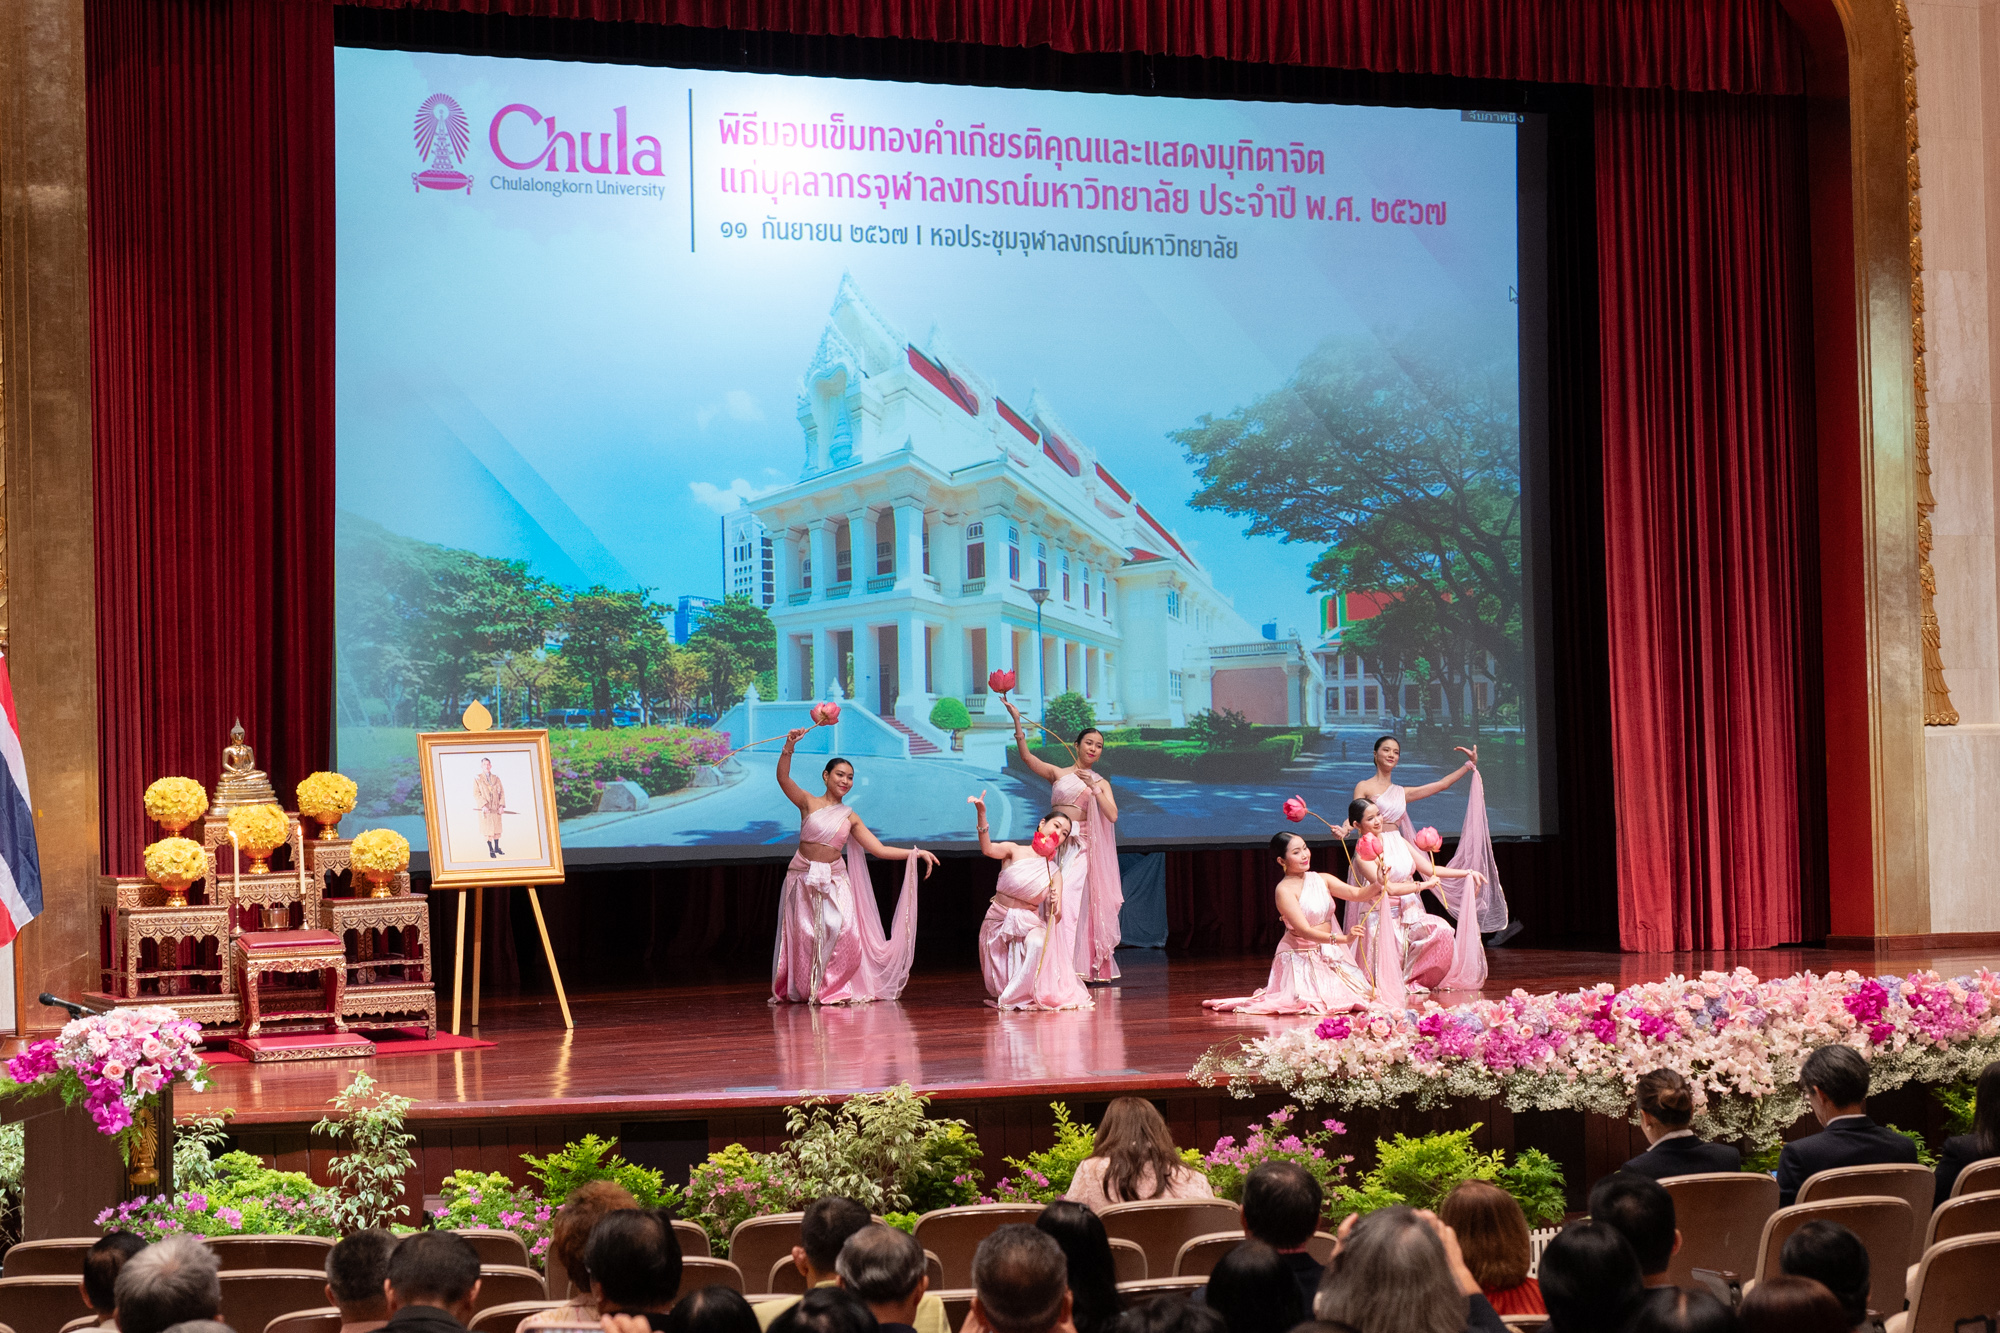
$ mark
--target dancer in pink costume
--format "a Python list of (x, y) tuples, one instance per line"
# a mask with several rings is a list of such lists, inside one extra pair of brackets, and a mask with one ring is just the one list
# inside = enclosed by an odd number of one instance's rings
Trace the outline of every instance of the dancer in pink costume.
[(984, 855), (1003, 862), (994, 897), (979, 934), (982, 974), (993, 1005), (1004, 1010), (1094, 1008), (1094, 1001), (1073, 968), (1073, 938), (1077, 927), (1076, 906), (1071, 890), (1072, 881), (1081, 879), (1082, 859), (1070, 842), (1071, 822), (1067, 815), (1053, 810), (1038, 823), (1035, 845), (991, 841), (983, 794), (967, 799), (975, 806), (980, 849)]
[(1311, 849), (1299, 834), (1279, 833), (1270, 844), (1284, 875), (1276, 889), (1277, 907), (1287, 929), (1277, 949), (1266, 986), (1250, 996), (1203, 1001), (1206, 1008), (1257, 1014), (1323, 1014), (1364, 1008), (1373, 991), (1350, 948), (1363, 932), (1360, 922), (1343, 935), (1335, 911), (1335, 898), (1364, 902), (1376, 896), (1377, 891), (1357, 888), (1311, 870)]
[[(1400, 743), (1393, 736), (1380, 736), (1373, 746), (1374, 776), (1355, 785), (1354, 799), (1382, 800), (1384, 821), (1406, 840), (1414, 836), (1414, 827), (1407, 813), (1407, 807), (1445, 790), (1470, 775), (1467, 807), (1450, 867), (1477, 870), (1483, 879), (1475, 894), (1478, 929), (1483, 932), (1503, 932), (1502, 941), (1515, 932), (1507, 930), (1510, 915), (1492, 852), (1481, 776), (1477, 767), (1477, 747), (1454, 747), (1468, 758), (1464, 765), (1437, 781), (1406, 789), (1395, 783), (1394, 772), (1400, 761)], [(1456, 913), (1456, 897), (1446, 908)]]
[(1353, 863), (1354, 882), (1386, 891), (1386, 899), (1376, 898), (1363, 915), (1360, 960), (1380, 1000), (1400, 1007), (1410, 990), (1475, 989), (1485, 980), (1485, 961), (1474, 913), (1462, 910), (1457, 926), (1424, 910), (1420, 895), (1426, 889), (1442, 892), (1446, 879), (1462, 884), (1460, 899), (1476, 891), (1484, 877), (1479, 871), (1458, 867), (1437, 867), (1428, 853), (1403, 836), (1388, 817), (1401, 790), (1393, 786), (1376, 801), (1358, 799), (1350, 805), (1349, 821), (1364, 834)]
[(1089, 982), (1111, 981), (1120, 975), (1114, 956), (1120, 940), (1119, 915), (1123, 900), (1115, 831), (1118, 810), (1110, 784), (1093, 770), (1104, 749), (1102, 734), (1095, 727), (1083, 729), (1074, 742), (1075, 764), (1061, 769), (1032, 754), (1026, 739), (1025, 724), (1017, 707), (1003, 695), (1003, 702), (1014, 719), (1018, 750), (1024, 762), (1036, 775), (1052, 783), (1052, 805), (1072, 818), (1071, 842), (1083, 859), (1088, 872), (1076, 876), (1074, 891), (1077, 916), (1074, 961), (1076, 970)]
[[(846, 759), (832, 758), (824, 768), (825, 792), (812, 796), (791, 779), (790, 766), (795, 744), (810, 728), (790, 730), (777, 765), (778, 784), (802, 813), (801, 842), (789, 865), (781, 893), (779, 932), (774, 955), (772, 1003), (857, 1004), (898, 998), (907, 980), (915, 947), (918, 892), (916, 865), (924, 861), (926, 876), (938, 863), (932, 852), (884, 846), (843, 801), (854, 784), (854, 768)], [(893, 934), (884, 933), (863, 851), (880, 859), (906, 861), (906, 870), (893, 920)]]

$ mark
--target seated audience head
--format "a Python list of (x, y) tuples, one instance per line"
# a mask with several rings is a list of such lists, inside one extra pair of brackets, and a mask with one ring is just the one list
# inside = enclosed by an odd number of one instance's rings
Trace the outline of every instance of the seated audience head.
[(1835, 1221), (1822, 1219), (1805, 1223), (1787, 1239), (1780, 1253), (1780, 1269), (1785, 1274), (1812, 1279), (1824, 1285), (1840, 1304), (1849, 1327), (1858, 1327), (1866, 1321), (1871, 1278), (1869, 1253), (1855, 1232)]
[(1550, 1241), (1541, 1257), (1537, 1278), (1550, 1318), (1549, 1333), (1594, 1333), (1622, 1328), (1645, 1297), (1639, 1262), (1629, 1242), (1618, 1229), (1602, 1221), (1590, 1220), (1570, 1225)]
[(911, 1234), (882, 1224), (872, 1224), (849, 1237), (835, 1262), (840, 1286), (861, 1298), (881, 1324), (913, 1325), (917, 1306), (929, 1287), (924, 1249)]
[(1116, 1286), (1116, 1264), (1105, 1227), (1093, 1211), (1077, 1203), (1064, 1200), (1048, 1204), (1035, 1222), (1035, 1228), (1054, 1238), (1065, 1255), (1067, 1285), (1072, 1297), (1072, 1322), (1080, 1333), (1106, 1333), (1124, 1311)]
[(878, 1321), (866, 1305), (854, 1293), (835, 1287), (815, 1287), (777, 1317), (770, 1326), (769, 1333), (877, 1333)]
[(85, 1304), (103, 1320), (110, 1319), (116, 1303), (114, 1287), (117, 1276), (128, 1259), (146, 1247), (147, 1241), (130, 1231), (114, 1230), (101, 1238), (84, 1254), (81, 1287)]
[(1656, 1180), (1623, 1170), (1602, 1178), (1592, 1190), (1589, 1202), (1590, 1219), (1610, 1225), (1625, 1237), (1638, 1260), (1643, 1277), (1650, 1282), (1663, 1277), (1681, 1242), (1672, 1195)]
[(386, 1288), (389, 1258), (397, 1243), (397, 1238), (386, 1229), (370, 1229), (356, 1232), (344, 1238), (329, 1250), (324, 1267), (327, 1302), (339, 1309), (343, 1325), (383, 1321), (389, 1317)]
[(115, 1315), (121, 1333), (162, 1333), (173, 1325), (192, 1320), (215, 1320), (220, 1306), (219, 1260), (207, 1243), (198, 1237), (183, 1234), (171, 1236), (138, 1251), (125, 1261), (114, 1282)]
[(868, 1209), (853, 1199), (842, 1196), (828, 1196), (815, 1201), (806, 1208), (801, 1224), (801, 1243), (792, 1250), (794, 1265), (812, 1287), (828, 1284), (837, 1280), (836, 1264), (842, 1249), (849, 1238), (874, 1222)]
[(1691, 1121), (1694, 1109), (1692, 1090), (1684, 1077), (1674, 1070), (1661, 1068), (1642, 1075), (1637, 1084), (1636, 1098), (1643, 1128), (1650, 1144), (1663, 1134), (1686, 1129)]
[(992, 1333), (1044, 1333), (1070, 1318), (1072, 1303), (1067, 1284), (1067, 1264), (1062, 1250), (1054, 1238), (1033, 1226), (1013, 1224), (1000, 1227), (979, 1243), (973, 1259), (972, 1278), (974, 1293), (973, 1309)]
[(1864, 1113), (1870, 1075), (1868, 1061), (1852, 1047), (1836, 1044), (1816, 1048), (1801, 1065), (1798, 1081), (1815, 1115), (1823, 1126), (1839, 1116)]
[(1738, 1308), (1738, 1326), (1742, 1333), (1848, 1333), (1853, 1326), (1849, 1323), (1838, 1299), (1822, 1284), (1809, 1278), (1782, 1274), (1758, 1283), (1747, 1292)]
[(1976, 1083), (1972, 1132), (1978, 1157), (2000, 1156), (2000, 1060), (1989, 1063), (1981, 1072)]
[(1147, 1100), (1135, 1097), (1119, 1097), (1109, 1104), (1094, 1136), (1092, 1156), (1105, 1159), (1104, 1190), (1108, 1198), (1117, 1203), (1161, 1197), (1185, 1169), (1161, 1113)]
[(1531, 1234), (1526, 1218), (1517, 1201), (1505, 1191), (1487, 1182), (1469, 1180), (1455, 1187), (1438, 1208), (1439, 1217), (1456, 1234), (1464, 1262), (1481, 1287), (1489, 1291), (1501, 1291), (1517, 1287), (1527, 1279), (1531, 1262)]
[(1116, 1327), (1116, 1333), (1228, 1333), (1228, 1327), (1221, 1315), (1206, 1305), (1193, 1302), (1182, 1295), (1163, 1294), (1125, 1312)]
[(1468, 1303), (1453, 1276), (1445, 1247), (1435, 1227), (1412, 1208), (1388, 1207), (1360, 1216), (1344, 1234), (1322, 1278), (1315, 1310), (1320, 1319), (1345, 1324), (1358, 1333), (1463, 1333), (1467, 1326)]
[(669, 1215), (660, 1210), (632, 1209), (607, 1212), (591, 1231), (584, 1258), (591, 1275), (592, 1289), (600, 1313), (666, 1313), (674, 1302), (682, 1280), (683, 1256)]
[(169, 1327), (164, 1333), (236, 1333), (229, 1325), (216, 1320), (188, 1320)]
[(1208, 1306), (1224, 1317), (1230, 1333), (1286, 1333), (1308, 1314), (1293, 1270), (1273, 1248), (1259, 1241), (1249, 1239), (1224, 1255), (1212, 1271), (1206, 1289)]
[(1248, 1234), (1281, 1252), (1300, 1250), (1309, 1242), (1317, 1227), (1323, 1201), (1323, 1191), (1317, 1179), (1303, 1167), (1287, 1160), (1261, 1163), (1244, 1180), (1241, 1208), (1243, 1227)]
[(479, 1253), (467, 1238), (450, 1231), (420, 1231), (401, 1239), (390, 1254), (387, 1270), (390, 1315), (407, 1306), (425, 1306), (443, 1309), (461, 1324), (469, 1322), (478, 1290), (481, 1269)]
[(1736, 1319), (1731, 1309), (1706, 1291), (1668, 1288), (1657, 1292), (1642, 1303), (1638, 1313), (1624, 1333), (1736, 1333)]
[[(551, 1228), (550, 1254), (560, 1265), (581, 1298), (587, 1299), (591, 1290), (591, 1276), (587, 1268), (584, 1252), (591, 1230), (604, 1215), (612, 1211), (636, 1209), (639, 1201), (627, 1190), (609, 1179), (586, 1182), (572, 1190), (554, 1217)], [(549, 1295), (560, 1300), (565, 1293), (551, 1289)]]
[(760, 1333), (760, 1326), (752, 1307), (743, 1295), (725, 1286), (711, 1285), (698, 1289), (677, 1301), (664, 1322), (665, 1333)]

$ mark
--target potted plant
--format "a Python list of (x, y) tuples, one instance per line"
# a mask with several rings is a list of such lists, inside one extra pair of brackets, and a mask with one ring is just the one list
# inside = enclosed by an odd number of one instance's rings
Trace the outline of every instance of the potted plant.
[(965, 704), (955, 697), (943, 697), (935, 703), (929, 715), (931, 725), (951, 733), (951, 750), (962, 751), (964, 747), (964, 732), (972, 726), (971, 716)]

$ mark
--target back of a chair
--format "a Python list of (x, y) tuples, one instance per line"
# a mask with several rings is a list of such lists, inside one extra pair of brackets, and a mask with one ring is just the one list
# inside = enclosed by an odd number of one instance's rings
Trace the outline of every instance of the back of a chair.
[(84, 1309), (78, 1287), (79, 1275), (38, 1274), (0, 1278), (0, 1316), (19, 1333), (58, 1333), (62, 1326)]
[(1693, 1269), (1702, 1268), (1734, 1273), (1746, 1278), (1753, 1275), (1766, 1222), (1778, 1208), (1779, 1188), (1772, 1176), (1752, 1172), (1699, 1173), (1660, 1181), (1673, 1200), (1682, 1244), (1667, 1268), (1667, 1279), (1679, 1287), (1691, 1284)]
[(1952, 1196), (1932, 1214), (1924, 1243), (1925, 1250), (1942, 1241), (1975, 1234), (2000, 1233), (2000, 1190)]
[(85, 1255), (97, 1241), (98, 1237), (80, 1237), (24, 1241), (11, 1246), (0, 1261), (0, 1274), (10, 1278), (20, 1276), (60, 1276), (81, 1277)]
[(1209, 1276), (1223, 1256), (1245, 1241), (1245, 1232), (1234, 1230), (1196, 1237), (1184, 1243), (1176, 1256), (1171, 1272), (1173, 1276)]
[(954, 1288), (970, 1288), (973, 1255), (981, 1241), (1002, 1226), (1010, 1224), (1033, 1224), (1044, 1209), (1040, 1204), (993, 1204), (954, 1207), (931, 1211), (919, 1217), (913, 1233), (921, 1245), (937, 1254), (944, 1270), (945, 1282)]
[[(328, 1255), (336, 1242), (333, 1238), (303, 1235), (227, 1235), (207, 1237), (210, 1249), (217, 1257), (222, 1271), (249, 1269), (317, 1270), (323, 1274)], [(314, 1308), (325, 1303), (323, 1299), (303, 1308)]]
[(467, 1326), (470, 1333), (512, 1333), (523, 1318), (560, 1307), (561, 1302), (554, 1300), (510, 1302), (486, 1307), (478, 1312)]
[(1501, 1316), (1502, 1323), (1507, 1329), (1528, 1331), (1541, 1328), (1549, 1322), (1549, 1315), (1544, 1314), (1517, 1314)]
[(82, 1330), (95, 1327), (101, 1322), (96, 1314), (92, 1313), (73, 1319), (62, 1327), (61, 1333), (78, 1333)]
[(1206, 1276), (1172, 1276), (1118, 1284), (1117, 1288), (1123, 1308), (1127, 1310), (1135, 1309), (1163, 1296), (1186, 1298), (1207, 1284)]
[(501, 1304), (549, 1299), (545, 1280), (541, 1273), (528, 1266), (481, 1263), (480, 1288), (475, 1303), (475, 1312)]
[(1837, 1222), (1855, 1232), (1869, 1254), (1871, 1282), (1868, 1307), (1879, 1312), (1897, 1312), (1903, 1308), (1911, 1245), (1909, 1204), (1902, 1198), (1878, 1196), (1833, 1199), (1781, 1208), (1767, 1220), (1761, 1239), (1755, 1275), (1761, 1280), (1779, 1275), (1781, 1250), (1786, 1240), (1805, 1223), (1821, 1219)]
[(2000, 1190), (2000, 1157), (1978, 1160), (1964, 1168), (1954, 1182), (1952, 1198), (1967, 1194)]
[(706, 1257), (684, 1257), (681, 1285), (675, 1299), (711, 1285), (724, 1286), (740, 1294), (746, 1291), (742, 1270), (732, 1261)]
[(937, 1290), (943, 1287), (943, 1269), (940, 1257), (930, 1249), (924, 1251), (926, 1266), (927, 1290)]
[(799, 1270), (791, 1256), (787, 1255), (773, 1260), (761, 1291), (773, 1295), (803, 1295), (806, 1290), (806, 1277)]
[(2000, 1235), (1961, 1236), (1938, 1244), (1926, 1251), (1910, 1294), (1910, 1308), (1903, 1324), (1903, 1333), (1952, 1333), (1962, 1322), (1993, 1318), (2000, 1310)]
[(493, 1265), (512, 1267), (532, 1267), (527, 1248), (521, 1237), (512, 1231), (494, 1228), (462, 1228), (454, 1232), (470, 1242), (478, 1253), (482, 1266)]
[(943, 1306), (948, 1325), (952, 1333), (957, 1333), (962, 1327), (969, 1312), (974, 1295), (971, 1289), (948, 1289), (935, 1293)]
[(264, 1328), (263, 1333), (339, 1333), (342, 1321), (340, 1312), (336, 1307), (323, 1306), (316, 1308), (292, 1312), (273, 1319)]
[(1921, 1251), (1935, 1196), (1935, 1176), (1931, 1168), (1915, 1164), (1878, 1164), (1837, 1168), (1815, 1173), (1801, 1184), (1794, 1203), (1812, 1203), (1834, 1198), (1873, 1196), (1900, 1197), (1910, 1204), (1913, 1221), (1911, 1243), (1913, 1255)]
[(744, 1274), (761, 1276), (770, 1272), (774, 1259), (790, 1255), (794, 1246), (800, 1245), (803, 1211), (750, 1218), (738, 1224), (730, 1236), (727, 1258)]
[(1306, 1244), (1306, 1251), (1314, 1261), (1324, 1267), (1331, 1259), (1333, 1252), (1337, 1245), (1337, 1238), (1331, 1233), (1324, 1231), (1316, 1231)]
[(1135, 1242), (1112, 1237), (1109, 1242), (1114, 1260), (1115, 1282), (1142, 1281), (1150, 1275), (1145, 1249)]
[(241, 1333), (250, 1329), (262, 1330), (276, 1317), (325, 1307), (326, 1299), (324, 1268), (315, 1270), (299, 1268), (225, 1268), (219, 1275), (221, 1298), (219, 1320)]
[(1145, 1249), (1150, 1272), (1170, 1275), (1182, 1245), (1196, 1237), (1242, 1228), (1241, 1214), (1237, 1204), (1212, 1199), (1208, 1200), (1151, 1200), (1110, 1205), (1098, 1214), (1109, 1236), (1133, 1240)]
[(711, 1258), (712, 1252), (707, 1233), (701, 1226), (693, 1222), (676, 1219), (673, 1223), (673, 1229), (679, 1242), (683, 1257)]

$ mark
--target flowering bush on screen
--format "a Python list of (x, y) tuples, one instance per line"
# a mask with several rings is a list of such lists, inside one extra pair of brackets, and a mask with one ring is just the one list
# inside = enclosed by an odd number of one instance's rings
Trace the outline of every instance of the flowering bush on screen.
[(9, 1094), (53, 1087), (68, 1104), (85, 1106), (101, 1134), (120, 1137), (120, 1149), (128, 1152), (135, 1111), (176, 1080), (185, 1080), (198, 1092), (206, 1086), (205, 1066), (200, 1057), (200, 1024), (182, 1018), (170, 1007), (154, 1006), (119, 1009), (70, 1021), (56, 1038), (35, 1041), (8, 1062), (0, 1093)]

